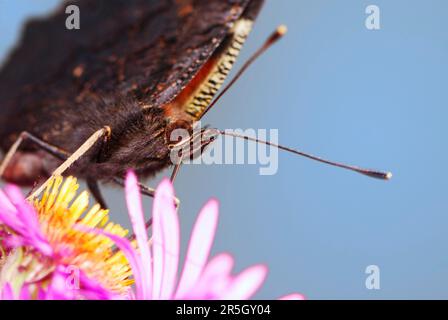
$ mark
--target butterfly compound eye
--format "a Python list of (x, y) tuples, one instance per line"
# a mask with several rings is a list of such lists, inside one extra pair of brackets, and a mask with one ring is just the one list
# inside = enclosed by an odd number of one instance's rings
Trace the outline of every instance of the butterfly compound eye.
[(169, 146), (171, 147), (183, 141), (185, 141), (189, 140), (192, 134), (193, 129), (191, 124), (188, 122), (184, 120), (176, 120), (176, 121), (169, 123), (167, 127), (165, 132), (166, 134), (166, 140)]

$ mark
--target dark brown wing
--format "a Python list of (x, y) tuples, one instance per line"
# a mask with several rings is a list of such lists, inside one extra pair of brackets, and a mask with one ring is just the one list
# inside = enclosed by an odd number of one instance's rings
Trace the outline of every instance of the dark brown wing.
[(189, 82), (223, 40), (232, 24), (249, 4), (255, 7), (261, 6), (262, 0), (112, 0), (81, 0), (74, 2), (79, 8), (81, 19), (80, 30), (66, 30), (65, 25), (65, 5), (48, 18), (29, 22), (18, 47), (12, 53), (0, 72), (0, 127), (2, 140), (21, 130), (30, 130), (43, 137), (49, 126), (57, 124), (61, 131), (72, 125), (80, 125), (73, 119), (64, 119), (64, 114), (87, 113), (94, 100), (114, 101), (118, 97), (132, 97), (141, 105), (158, 107), (172, 100)]

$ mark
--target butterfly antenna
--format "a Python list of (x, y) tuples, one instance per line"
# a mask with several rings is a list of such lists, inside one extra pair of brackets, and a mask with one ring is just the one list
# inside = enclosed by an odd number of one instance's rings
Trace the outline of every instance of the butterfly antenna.
[(269, 37), (259, 49), (247, 60), (234, 77), (224, 88), (218, 95), (204, 111), (201, 115), (201, 119), (220, 99), (233, 85), (250, 66), (252, 63), (268, 49), (286, 34), (288, 28), (284, 25), (280, 25)]
[(392, 177), (392, 173), (358, 167), (328, 160), (317, 156), (294, 149), (277, 144), (267, 141), (262, 140), (252, 137), (222, 130), (218, 130), (219, 134), (243, 139), (272, 146), (285, 151), (301, 156), (323, 163), (333, 166), (353, 171), (373, 178), (384, 180), (390, 180)]

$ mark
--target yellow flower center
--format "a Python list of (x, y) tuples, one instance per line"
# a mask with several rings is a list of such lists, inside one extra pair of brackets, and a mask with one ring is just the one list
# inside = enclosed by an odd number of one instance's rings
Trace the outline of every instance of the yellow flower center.
[(127, 260), (123, 253), (114, 249), (114, 244), (108, 237), (83, 230), (75, 225), (90, 228), (100, 228), (104, 231), (124, 238), (128, 232), (119, 225), (109, 221), (108, 210), (101, 209), (97, 203), (89, 209), (89, 194), (85, 190), (78, 195), (77, 191), (79, 186), (75, 177), (67, 177), (64, 182), (62, 177), (56, 177), (47, 187), (41, 199), (34, 200), (34, 206), (38, 214), (41, 229), (54, 251), (59, 262), (72, 267), (78, 268), (90, 278), (96, 280), (105, 288), (118, 293), (124, 293), (132, 283), (131, 276), (131, 269)]

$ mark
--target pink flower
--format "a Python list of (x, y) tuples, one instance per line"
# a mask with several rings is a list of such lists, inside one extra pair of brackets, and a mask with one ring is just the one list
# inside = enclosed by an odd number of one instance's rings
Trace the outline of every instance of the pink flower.
[[(202, 209), (194, 225), (182, 270), (179, 278), (180, 234), (179, 220), (174, 203), (174, 192), (170, 181), (164, 180), (157, 188), (153, 206), (152, 239), (148, 238), (137, 179), (133, 172), (129, 172), (126, 179), (126, 200), (136, 242), (130, 242), (126, 237), (127, 231), (108, 220), (107, 212), (95, 205), (85, 214), (88, 204), (88, 194), (84, 192), (77, 196), (78, 186), (75, 179), (69, 176), (63, 184), (62, 178), (56, 178), (42, 196), (31, 203), (25, 200), (17, 187), (9, 186), (0, 191), (0, 299), (237, 299), (247, 299), (253, 296), (263, 283), (267, 273), (267, 267), (261, 264), (252, 266), (237, 274), (232, 273), (234, 261), (230, 254), (224, 252), (209, 259), (218, 221), (218, 202), (211, 199)], [(280, 299), (304, 299), (301, 294), (290, 294)], [(135, 282), (135, 291), (130, 285)]]
[(114, 243), (103, 236), (96, 236), (88, 232), (81, 232), (74, 227), (79, 224), (94, 228), (101, 221), (107, 230), (119, 235), (126, 234), (120, 226), (110, 223), (106, 226), (107, 212), (94, 205), (83, 218), (82, 215), (88, 207), (88, 194), (82, 193), (76, 198), (77, 185), (76, 179), (69, 177), (63, 183), (62, 178), (56, 178), (40, 199), (36, 199), (33, 203), (27, 202), (17, 187), (10, 185), (0, 191), (0, 299), (112, 299), (129, 290), (129, 282), (130, 268), (122, 253), (114, 254), (113, 249)]
[[(166, 179), (161, 182), (156, 191), (153, 207), (153, 216), (152, 237), (149, 241), (146, 231), (140, 193), (138, 188), (136, 175), (129, 171), (126, 181), (126, 197), (128, 209), (139, 251), (134, 250), (128, 240), (113, 235), (109, 235), (126, 255), (132, 267), (136, 285), (135, 299), (248, 299), (253, 296), (263, 283), (267, 274), (267, 267), (261, 264), (252, 266), (235, 275), (231, 273), (234, 262), (232, 256), (222, 252), (209, 260), (209, 256), (218, 222), (218, 202), (214, 200), (209, 200), (200, 212), (193, 228), (182, 272), (179, 280), (177, 276), (179, 267), (180, 235), (179, 220), (174, 204), (174, 192), (171, 183)], [(280, 299), (304, 299), (301, 294), (291, 294)]]

